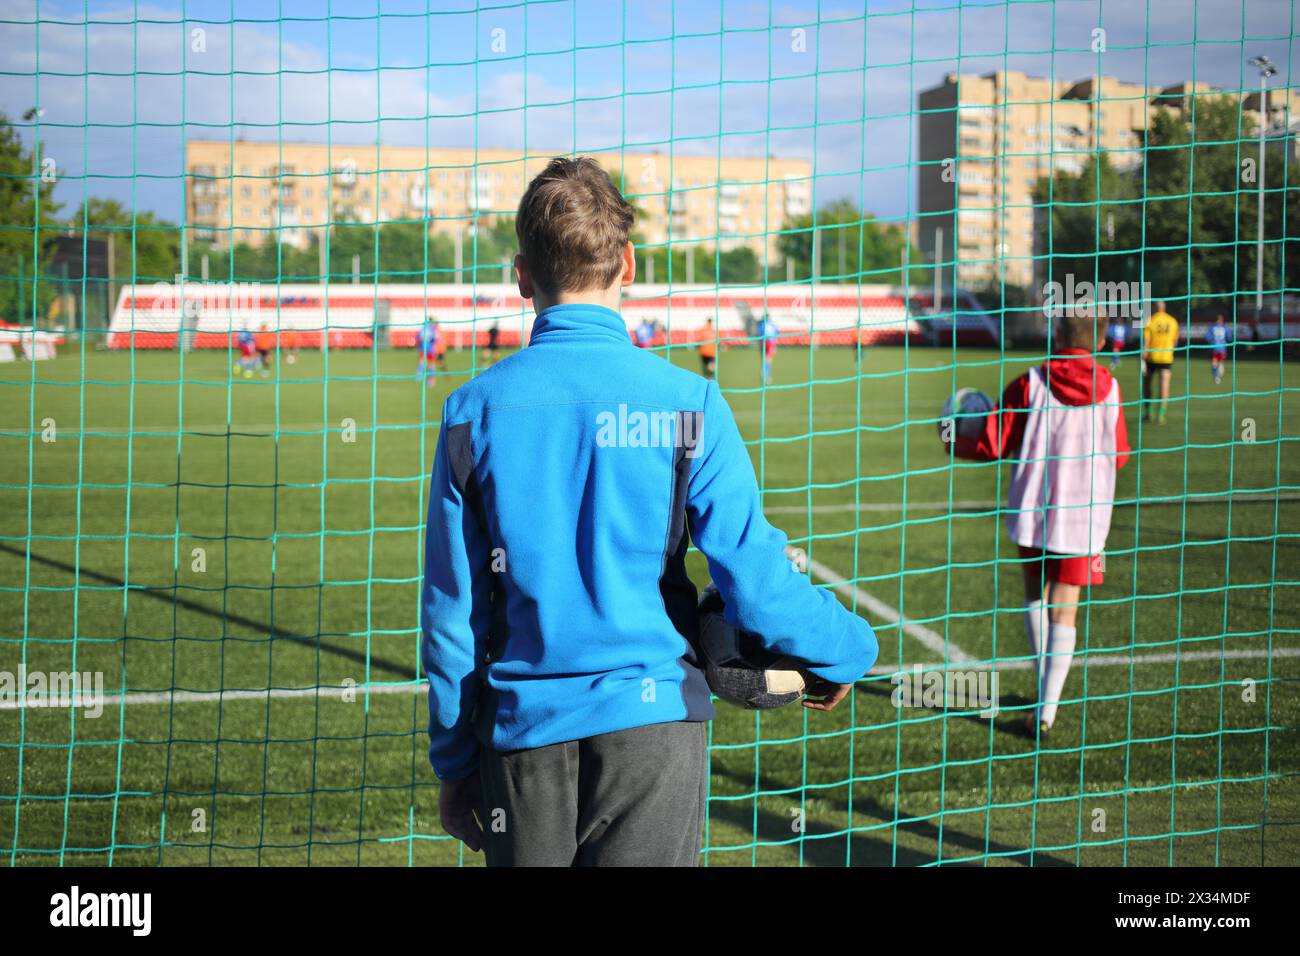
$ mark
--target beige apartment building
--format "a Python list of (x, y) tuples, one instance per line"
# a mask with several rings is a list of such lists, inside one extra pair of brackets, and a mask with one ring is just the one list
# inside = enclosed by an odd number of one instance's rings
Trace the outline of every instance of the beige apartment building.
[[(431, 231), (455, 237), (503, 216), (512, 216), (528, 181), (545, 166), (550, 154), (528, 155), (513, 150), (196, 140), (186, 143), (188, 221), (194, 239), (206, 239), (225, 247), (233, 241), (257, 243), (273, 234), (283, 242), (305, 248), (327, 223), (352, 222), (364, 223), (427, 219)], [(790, 217), (811, 212), (811, 163), (801, 159), (700, 156), (610, 152), (593, 154), (610, 172), (623, 172), (629, 195), (643, 213), (636, 226), (649, 243), (716, 243), (724, 250), (745, 246), (775, 262), (777, 232)]]
[[(1037, 222), (1032, 199), (1037, 180), (1059, 171), (1079, 173), (1093, 151), (1103, 149), (1118, 168), (1131, 168), (1141, 162), (1141, 133), (1157, 108), (1189, 109), (1193, 95), (1216, 95), (1212, 87), (1202, 83), (1155, 88), (1104, 76), (1069, 82), (1029, 76), (1020, 71), (997, 71), (983, 75), (949, 74), (941, 85), (919, 93), (919, 221), (916, 238), (927, 258), (933, 257), (939, 243), (942, 261), (956, 264), (956, 285), (973, 286), (1004, 281), (1009, 285), (1038, 285), (1034, 256)], [(1291, 91), (1274, 92), (1269, 99), (1270, 119), (1279, 123), (1288, 107), (1295, 118), (1300, 101)], [(1242, 97), (1244, 108), (1258, 110), (1258, 93)], [(943, 278), (945, 285), (955, 281), (950, 266)]]

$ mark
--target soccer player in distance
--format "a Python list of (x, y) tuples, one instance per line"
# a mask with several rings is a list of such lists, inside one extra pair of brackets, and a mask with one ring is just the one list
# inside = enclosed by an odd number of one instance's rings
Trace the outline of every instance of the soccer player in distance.
[(237, 364), (237, 368), (242, 371), (245, 378), (251, 378), (257, 361), (254, 334), (245, 327), (237, 333), (236, 338), (240, 351), (240, 357)]
[(640, 348), (646, 349), (650, 348), (653, 344), (655, 336), (655, 327), (652, 321), (648, 317), (642, 319), (635, 331), (635, 339), (636, 345)]
[(1116, 317), (1110, 323), (1107, 335), (1111, 350), (1110, 367), (1112, 372), (1120, 367), (1123, 352), (1126, 344), (1127, 332), (1127, 326), (1121, 317)]
[(1206, 335), (1207, 341), (1210, 346), (1210, 359), (1213, 378), (1216, 385), (1221, 384), (1229, 344), (1233, 338), (1232, 332), (1227, 325), (1225, 315), (1219, 313), (1214, 324), (1209, 327)]
[(1058, 321), (1057, 347), (1047, 362), (1010, 382), (978, 438), (956, 436), (952, 449), (958, 457), (986, 461), (1010, 459), (1014, 462), (1006, 512), (1010, 538), (1018, 545), (1024, 579), (1024, 624), (1038, 680), (1037, 717), (1026, 717), (1026, 731), (1046, 737), (1054, 724), (1076, 645), (1076, 619), (1082, 588), (1100, 586), (1104, 580), (1104, 549), (1109, 530), (1118, 470), (1126, 464), (1130, 452), (1119, 383), (1096, 359), (1106, 325), (1087, 306)]
[(716, 378), (717, 338), (717, 331), (712, 318), (706, 320), (706, 323), (702, 331), (698, 348), (701, 364), (702, 373), (704, 377), (711, 380)]
[(276, 336), (270, 329), (269, 324), (263, 323), (255, 338), (255, 346), (257, 353), (257, 361), (262, 377), (267, 377), (270, 373), (270, 359), (271, 353), (276, 347)]
[(440, 370), (441, 358), (439, 350), (440, 338), (440, 330), (434, 321), (426, 315), (426, 320), (419, 331), (418, 336), (419, 359), (417, 365), (417, 376), (428, 385), (434, 384), (435, 380), (430, 377), (430, 370)]
[[(1143, 397), (1146, 408), (1146, 421), (1165, 424), (1175, 350), (1178, 344), (1179, 330), (1178, 322), (1166, 311), (1165, 301), (1156, 301), (1156, 311), (1148, 320), (1144, 333), (1143, 374)], [(1158, 420), (1156, 401), (1153, 385), (1158, 388)]]
[(762, 330), (763, 362), (763, 378), (764, 384), (772, 384), (772, 373), (777, 347), (777, 341), (779, 334), (779, 330), (774, 321), (764, 314), (761, 326)]
[(846, 697), (877, 656), (872, 627), (794, 568), (784, 555), (786, 537), (764, 518), (752, 462), (719, 386), (635, 346), (619, 311), (622, 289), (635, 279), (631, 209), (596, 161), (556, 158), (530, 183), (518, 207), (516, 271), (520, 293), (537, 311), (529, 344), (456, 389), (445, 402), (432, 472), (422, 602), (422, 658), (430, 684), (430, 759), (441, 784), (440, 811), (444, 829), (495, 865), (695, 865), (700, 848), (707, 776), (706, 722), (714, 715), (709, 691), (691, 645), (698, 628), (697, 591), (684, 569), (688, 540), (703, 552), (732, 624), (758, 634), (772, 651), (799, 660), (813, 680), (804, 707), (828, 711)]

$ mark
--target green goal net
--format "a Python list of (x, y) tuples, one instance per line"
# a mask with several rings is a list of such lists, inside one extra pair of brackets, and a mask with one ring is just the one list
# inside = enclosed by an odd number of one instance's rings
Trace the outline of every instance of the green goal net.
[[(418, 647), (423, 526), (440, 410), (449, 391), (526, 344), (533, 313), (511, 282), (514, 212), (527, 181), (555, 154), (596, 157), (635, 206), (638, 280), (623, 302), (630, 336), (668, 361), (702, 372), (709, 356), (751, 453), (769, 519), (789, 535), (793, 563), (876, 628), (880, 660), (836, 711), (719, 709), (712, 725), (704, 865), (1264, 865), (1294, 862), (1300, 843), (1297, 386), (1300, 94), (1293, 90), (1294, 9), (1271, 0), (876, 0), (855, 4), (537, 0), (480, 6), (410, 0), (161, 0), (152, 4), (11, 0), (0, 5), (0, 850), (7, 865), (478, 865), (440, 826)], [(1048, 569), (1012, 539), (1013, 464), (950, 456), (942, 442), (983, 422), (978, 393), (1003, 402), (1062, 345), (1060, 316), (1101, 314), (1109, 329), (1088, 384), (1117, 382), (1130, 451), (1112, 492), (1090, 477), (1082, 500), (1114, 502), (1103, 547), (1088, 548), (1086, 583), (1053, 633), (1074, 620), (1073, 658), (1046, 729), (1037, 674), (1049, 664), (1027, 644), (1026, 573)], [(688, 568), (702, 587), (708, 568), (693, 549)]]

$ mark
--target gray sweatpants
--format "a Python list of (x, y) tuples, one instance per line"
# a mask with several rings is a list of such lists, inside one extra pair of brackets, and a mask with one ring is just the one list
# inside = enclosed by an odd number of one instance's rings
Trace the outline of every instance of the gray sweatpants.
[(692, 866), (697, 865), (705, 811), (707, 772), (707, 723), (685, 721), (653, 724), (533, 749), (500, 752), (484, 747), (480, 759), (486, 861), (489, 866)]

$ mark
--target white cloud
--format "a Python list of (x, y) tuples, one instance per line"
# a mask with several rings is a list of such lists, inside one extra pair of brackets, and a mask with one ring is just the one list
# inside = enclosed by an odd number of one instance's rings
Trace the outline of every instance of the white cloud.
[[(902, 217), (914, 200), (915, 96), (953, 70), (982, 73), (1006, 67), (1073, 80), (1096, 71), (1099, 57), (1088, 49), (1100, 6), (1093, 0), (1056, 0), (1055, 4), (968, 3), (957, 9), (871, 2), (865, 22), (854, 8), (821, 9), (827, 24), (807, 28), (807, 52), (792, 50), (790, 25), (816, 20), (814, 5), (726, 4), (726, 38), (647, 43), (570, 55), (501, 58), (452, 43), (450, 20), (403, 20), (377, 26), (338, 20), (332, 26), (336, 48), (327, 56), (319, 24), (285, 24), (283, 40), (274, 24), (204, 25), (206, 52), (192, 52), (186, 27), (176, 23), (177, 9), (163, 4), (98, 4), (92, 18), (123, 23), (82, 26), (80, 5), (61, 10), (45, 0), (39, 16), (71, 23), (0, 23), (0, 106), (13, 118), (40, 99), (43, 147), (63, 172), (57, 198), (75, 204), (83, 193), (117, 196), (175, 219), (180, 195), (182, 125), (188, 138), (247, 138), (366, 143), (507, 146), (545, 152), (659, 145), (681, 153), (747, 152), (815, 157), (819, 200), (849, 195), (880, 215)], [(1240, 0), (1199, 0), (1194, 24), (1181, 0), (1101, 5), (1108, 47), (1100, 68), (1125, 79), (1165, 84), (1192, 77), (1231, 89), (1255, 80), (1243, 57), (1268, 51), (1290, 80), (1289, 42), (1245, 37), (1285, 35), (1291, 28), (1288, 0), (1252, 1), (1243, 16)], [(628, 31), (639, 37), (663, 37), (672, 25), (647, 1), (630, 7)], [(679, 32), (717, 30), (718, 9), (705, 3), (678, 21)], [(0, 0), (0, 21), (34, 19), (36, 0)], [(432, 57), (443, 63), (423, 68), (425, 33), (445, 25), (450, 33)], [(376, 30), (394, 52), (377, 72), (366, 50)], [(534, 31), (535, 43), (554, 51), (557, 38)], [(605, 36), (610, 25), (592, 20), (583, 32)]]

